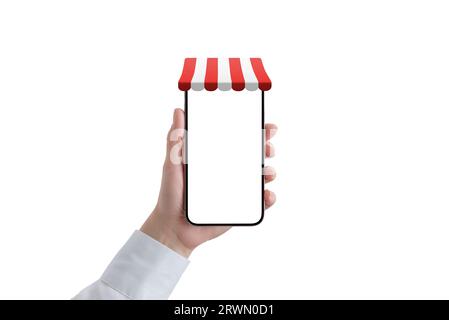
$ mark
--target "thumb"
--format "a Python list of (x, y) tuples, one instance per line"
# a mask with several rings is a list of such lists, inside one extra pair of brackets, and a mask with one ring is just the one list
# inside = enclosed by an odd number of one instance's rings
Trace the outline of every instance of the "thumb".
[(173, 114), (173, 119), (171, 127), (167, 135), (167, 139), (166, 160), (167, 164), (171, 164), (178, 165), (183, 162), (183, 152), (185, 129), (184, 123), (185, 119), (184, 116), (184, 112), (182, 109), (176, 108)]

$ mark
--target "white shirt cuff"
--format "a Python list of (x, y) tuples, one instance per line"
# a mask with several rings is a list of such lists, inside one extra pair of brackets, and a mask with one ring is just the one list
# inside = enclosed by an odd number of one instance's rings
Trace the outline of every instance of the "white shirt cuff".
[(132, 299), (167, 299), (177, 283), (179, 279), (187, 267), (189, 262), (187, 259), (140, 231), (136, 230), (127, 242), (116, 255), (103, 274), (101, 280), (114, 289)]

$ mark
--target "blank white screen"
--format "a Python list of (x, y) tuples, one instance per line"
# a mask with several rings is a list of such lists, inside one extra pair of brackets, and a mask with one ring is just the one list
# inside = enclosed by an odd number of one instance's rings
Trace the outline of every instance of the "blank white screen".
[(191, 222), (199, 224), (251, 224), (259, 222), (262, 216), (262, 191), (261, 181), (262, 171), (261, 167), (262, 159), (262, 123), (261, 91), (214, 91), (210, 92), (206, 91), (195, 92), (189, 90), (188, 105), (188, 217)]

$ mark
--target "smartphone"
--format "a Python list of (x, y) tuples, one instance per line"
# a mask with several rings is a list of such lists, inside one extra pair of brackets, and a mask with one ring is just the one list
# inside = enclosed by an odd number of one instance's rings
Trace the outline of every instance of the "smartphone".
[[(263, 174), (265, 151), (264, 90), (259, 90), (259, 82), (253, 65), (249, 59), (242, 63), (240, 58), (240, 70), (244, 80), (236, 84), (236, 74), (232, 74), (234, 64), (231, 59), (225, 61), (225, 67), (221, 66), (218, 58), (209, 58), (202, 63), (196, 60), (195, 70), (190, 81), (190, 90), (184, 90), (185, 129), (184, 166), (185, 181), (184, 194), (184, 204), (187, 221), (195, 225), (258, 225), (264, 218), (264, 178)], [(219, 75), (229, 69), (228, 77)], [(216, 74), (211, 81), (210, 73)], [(251, 70), (253, 78), (247, 75)]]

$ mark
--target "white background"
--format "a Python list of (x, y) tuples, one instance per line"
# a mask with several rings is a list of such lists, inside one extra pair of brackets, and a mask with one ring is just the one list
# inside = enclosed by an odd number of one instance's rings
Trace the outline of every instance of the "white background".
[(185, 56), (262, 56), (274, 86), (266, 97), (266, 121), (277, 123), (280, 129), (274, 141), (278, 155), (268, 162), (276, 167), (279, 178), (269, 187), (277, 193), (278, 201), (258, 228), (237, 228), (197, 249), (191, 257), (191, 263), (171, 298), (449, 298), (449, 148), (449, 6), (446, 1), (231, 1), (216, 3), (209, 1), (88, 1), (1, 1), (0, 12), (0, 298), (69, 298), (98, 278), (114, 254), (151, 211), (157, 198), (166, 137), (174, 107), (182, 106), (183, 96), (176, 88)]

